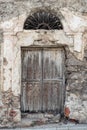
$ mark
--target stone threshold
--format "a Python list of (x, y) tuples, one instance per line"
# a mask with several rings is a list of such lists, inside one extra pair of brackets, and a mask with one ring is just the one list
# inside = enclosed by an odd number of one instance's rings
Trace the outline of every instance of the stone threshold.
[(0, 130), (87, 130), (87, 125), (83, 124), (75, 125), (71, 124), (65, 125), (54, 124), (50, 124), (52, 125), (45, 125), (32, 127), (24, 128), (6, 128), (8, 129), (3, 128)]

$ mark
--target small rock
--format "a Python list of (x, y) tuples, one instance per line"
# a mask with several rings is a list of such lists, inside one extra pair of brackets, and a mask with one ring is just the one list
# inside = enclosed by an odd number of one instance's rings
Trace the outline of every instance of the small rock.
[(56, 114), (58, 115), (54, 116), (52, 120), (54, 121), (52, 122), (58, 123), (60, 120), (60, 114)]
[(44, 117), (49, 118), (53, 118), (55, 116), (52, 114), (47, 114), (47, 112), (44, 116)]

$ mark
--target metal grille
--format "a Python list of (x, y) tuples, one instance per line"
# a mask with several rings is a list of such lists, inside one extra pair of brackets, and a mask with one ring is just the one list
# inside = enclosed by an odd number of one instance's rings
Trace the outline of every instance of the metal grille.
[(24, 24), (24, 29), (27, 30), (32, 29), (33, 30), (40, 29), (44, 29), (49, 30), (56, 29), (60, 30), (64, 28), (63, 27), (62, 24), (60, 20), (55, 14), (44, 11), (41, 11), (37, 12), (29, 16), (26, 20)]

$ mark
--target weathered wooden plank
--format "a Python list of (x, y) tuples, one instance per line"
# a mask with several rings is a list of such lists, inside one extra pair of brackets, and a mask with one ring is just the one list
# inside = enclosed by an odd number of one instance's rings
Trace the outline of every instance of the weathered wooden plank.
[(59, 82), (58, 81), (54, 81), (53, 83), (52, 81), (52, 110), (56, 110), (58, 113), (60, 109), (60, 102), (58, 101), (61, 101), (60, 94), (61, 93), (60, 88), (61, 87)]
[(35, 83), (37, 82), (33, 83), (21, 83), (24, 84), (22, 93), (21, 104), (21, 110), (24, 111), (28, 111), (32, 112), (33, 111), (38, 112), (36, 111), (41, 111), (41, 87), (40, 83)]
[(22, 51), (22, 81), (26, 81), (27, 79), (27, 74), (28, 62), (28, 55), (27, 51)]
[[(61, 96), (60, 95), (61, 92), (60, 85), (59, 81), (56, 79), (61, 78), (62, 78), (63, 71), (62, 64), (62, 51), (61, 49), (57, 50), (59, 49), (44, 49), (43, 54), (43, 73), (44, 71), (43, 76), (43, 92), (44, 90), (43, 95), (43, 110), (55, 110), (59, 111), (60, 107)], [(48, 80), (47, 82), (46, 80), (47, 78)], [(45, 81), (45, 84), (44, 82)]]
[(21, 110), (25, 112), (26, 111), (28, 110), (28, 105), (26, 95), (27, 97), (27, 92), (26, 94), (27, 90), (26, 92), (27, 84), (26, 82), (22, 82), (22, 89), (21, 93), (22, 91), (21, 102)]
[(44, 73), (43, 78), (46, 79), (44, 78), (48, 79), (46, 78), (52, 79), (52, 78), (56, 79), (60, 77), (61, 79), (63, 76), (63, 70), (62, 66), (63, 62), (63, 55), (62, 57), (63, 50), (59, 49), (51, 49), (47, 48), (49, 49), (44, 49), (43, 54), (43, 67)]
[[(43, 101), (43, 105), (42, 103), (43, 107), (42, 105), (42, 110), (45, 111), (48, 109), (48, 90), (49, 86), (48, 88), (49, 84), (50, 83), (43, 83), (43, 96), (42, 94), (43, 98), (42, 97)], [(50, 93), (50, 92), (49, 91), (49, 93)]]
[(41, 77), (41, 51), (37, 50), (36, 51), (32, 50), (28, 50), (30, 51), (26, 50), (24, 51), (23, 49), (22, 56), (22, 80), (25, 80), (23, 81), (28, 80), (29, 82), (29, 79), (40, 79)]
[(27, 90), (27, 97), (26, 97), (28, 100), (28, 107), (29, 111), (33, 111), (37, 112), (41, 110), (41, 87), (40, 83), (35, 83), (37, 82), (33, 83), (35, 82), (31, 83), (28, 83)]
[[(41, 110), (41, 102), (40, 104), (41, 97), (40, 93), (42, 92), (40, 92), (41, 86), (40, 84), (41, 80), (41, 51), (37, 50), (36, 51), (34, 50), (26, 50), (22, 52), (24, 53), (22, 57), (23, 57), (23, 63), (22, 61), (23, 65), (22, 64), (23, 68), (22, 66), (23, 73), (22, 71), (23, 77), (22, 79), (28, 83), (24, 86), (26, 87), (23, 87), (22, 91), (23, 97), (22, 99), (24, 100), (22, 104), (24, 105), (22, 105), (23, 107), (21, 108), (25, 110), (23, 111), (37, 111)], [(35, 81), (35, 82), (33, 81), (34, 79)], [(32, 79), (32, 83), (31, 81)]]
[(40, 79), (41, 77), (41, 52), (39, 51), (28, 51), (28, 55), (27, 53), (28, 57), (28, 80), (31, 79)]
[(57, 81), (48, 81), (50, 82), (45, 82), (43, 86), (43, 93), (44, 91), (43, 96), (43, 111), (55, 111), (55, 109), (58, 113), (60, 111), (61, 105), (61, 83)]

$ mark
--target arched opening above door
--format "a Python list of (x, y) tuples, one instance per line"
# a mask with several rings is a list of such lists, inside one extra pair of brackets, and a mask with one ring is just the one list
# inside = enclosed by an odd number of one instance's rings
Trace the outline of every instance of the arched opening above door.
[(35, 30), (39, 29), (52, 30), (57, 29), (58, 30), (62, 30), (63, 28), (63, 26), (58, 16), (57, 17), (55, 13), (54, 15), (54, 13), (42, 10), (41, 10), (39, 11), (38, 11), (34, 13), (29, 16), (28, 17), (25, 21), (23, 29), (24, 28), (26, 30)]

